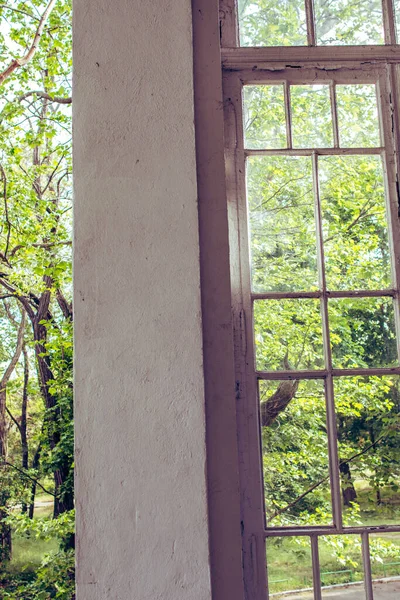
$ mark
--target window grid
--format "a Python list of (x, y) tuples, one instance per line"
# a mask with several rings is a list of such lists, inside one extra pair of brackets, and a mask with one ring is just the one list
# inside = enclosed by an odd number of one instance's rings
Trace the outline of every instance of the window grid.
[[(313, 169), (313, 187), (317, 233), (317, 259), (320, 290), (316, 292), (279, 292), (251, 293), (252, 304), (258, 300), (297, 298), (295, 299), (320, 298), (323, 333), (323, 339), (325, 366), (325, 370), (295, 371), (258, 371), (255, 364), (255, 371), (259, 379), (270, 380), (320, 378), (325, 379), (325, 390), (327, 403), (328, 441), (331, 489), (332, 495), (333, 526), (336, 533), (342, 531), (348, 531), (343, 526), (341, 502), (341, 493), (338, 455), (337, 451), (336, 418), (333, 384), (333, 377), (367, 375), (400, 374), (400, 367), (374, 368), (334, 369), (332, 362), (328, 307), (328, 298), (341, 298), (392, 297), (396, 303), (398, 295), (397, 284), (394, 289), (329, 291), (326, 281), (321, 203), (319, 189), (319, 182), (318, 159), (319, 153), (326, 156), (333, 155), (361, 155), (366, 153), (381, 155), (384, 160), (386, 153), (385, 148), (337, 148), (339, 137), (336, 104), (336, 94), (331, 91), (336, 89), (336, 82), (332, 80), (329, 84), (331, 92), (335, 150), (331, 148), (321, 149), (300, 149), (303, 154), (312, 157)], [(299, 150), (292, 148), (290, 131), (291, 126), (290, 84), (286, 79), (284, 83), (287, 128), (289, 132), (288, 139), (288, 149), (293, 156), (299, 155)], [(278, 152), (282, 155), (287, 154), (287, 150), (249, 150), (244, 148), (244, 157), (269, 154), (274, 156)], [(281, 528), (272, 527), (271, 530), (276, 530), (276, 535), (281, 534)], [(397, 319), (397, 331), (396, 340), (400, 338)], [(399, 315), (397, 306), (394, 315)], [(268, 530), (268, 535), (273, 535), (272, 531)], [(392, 277), (396, 282), (396, 273)], [(252, 353), (255, 357), (255, 348)]]
[[(239, 36), (238, 0), (220, 0), (221, 26), (221, 40), (223, 48), (240, 47)], [(382, 0), (382, 19), (384, 39), (384, 45), (393, 45), (398, 43), (396, 32), (395, 19), (395, 10), (393, 0)], [(307, 36), (307, 43), (308, 47), (313, 47), (317, 46), (316, 34), (315, 13), (314, 0), (304, 0), (304, 7), (306, 20)], [(286, 49), (291, 46), (281, 46)], [(302, 46), (296, 46), (296, 48), (302, 48)], [(280, 46), (270, 46), (274, 48)], [(321, 45), (318, 47), (327, 47)], [(336, 46), (330, 45), (331, 48)]]
[[(361, 536), (366, 600), (373, 600), (372, 580), (369, 551), (369, 534), (378, 531), (400, 531), (400, 526), (383, 526), (343, 527), (341, 494), (333, 382), (333, 378), (354, 375), (400, 375), (400, 367), (339, 369), (332, 366), (328, 310), (328, 300), (332, 298), (355, 298), (392, 297), (395, 303), (396, 337), (399, 346), (399, 318), (398, 297), (399, 265), (397, 260), (392, 260), (393, 284), (391, 289), (329, 291), (326, 284), (321, 207), (318, 182), (318, 161), (320, 156), (363, 155), (379, 155), (383, 158), (386, 191), (388, 226), (392, 254), (399, 241), (397, 210), (395, 147), (396, 142), (393, 135), (393, 107), (390, 103), (388, 81), (392, 75), (390, 68), (382, 67), (365, 72), (361, 69), (343, 72), (338, 68), (331, 72), (331, 80), (315, 70), (289, 73), (284, 80), (285, 113), (287, 132), (287, 149), (245, 149), (242, 117), (242, 85), (267, 84), (282, 82), (282, 73), (278, 76), (272, 71), (245, 71), (225, 73), (225, 94), (227, 129), (227, 164), (229, 199), (239, 204), (233, 210), (233, 219), (237, 219), (238, 239), (236, 246), (241, 267), (240, 291), (237, 300), (242, 307), (236, 329), (241, 352), (237, 360), (240, 385), (238, 392), (250, 405), (258, 396), (258, 380), (287, 380), (323, 379), (325, 384), (330, 475), (332, 502), (333, 526), (311, 526), (263, 527), (263, 537), (308, 536), (311, 542), (314, 599), (321, 599), (321, 583), (318, 545), (319, 535), (352, 534)], [(247, 221), (247, 206), (245, 184), (245, 161), (250, 156), (280, 156), (312, 156), (315, 211), (317, 230), (317, 253), (320, 290), (311, 292), (251, 292)], [(254, 336), (251, 321), (253, 303), (260, 300), (290, 298), (299, 299), (314, 298), (320, 300), (323, 325), (325, 368), (317, 370), (259, 371), (255, 365)], [(376, 83), (379, 99), (378, 103), (382, 146), (373, 148), (340, 148), (340, 143), (336, 99), (336, 83)], [(291, 120), (290, 84), (316, 82), (319, 78), (330, 87), (333, 134), (333, 148), (293, 148)], [(259, 472), (253, 479), (252, 509), (244, 512), (255, 525), (255, 530), (261, 526), (256, 514), (261, 508), (253, 501), (262, 491), (262, 477), (260, 461), (261, 439), (258, 431), (258, 439), (243, 439), (248, 461), (247, 466), (257, 464)], [(268, 596), (268, 585), (258, 570), (254, 578), (254, 557), (250, 559), (254, 586), (252, 598), (265, 598), (265, 588)], [(254, 555), (258, 534), (251, 536), (249, 555)], [(258, 567), (262, 567), (263, 557), (257, 557)], [(254, 370), (247, 368), (246, 363), (254, 366)], [(261, 510), (264, 520), (265, 514), (263, 505)], [(256, 451), (259, 453), (255, 464)]]

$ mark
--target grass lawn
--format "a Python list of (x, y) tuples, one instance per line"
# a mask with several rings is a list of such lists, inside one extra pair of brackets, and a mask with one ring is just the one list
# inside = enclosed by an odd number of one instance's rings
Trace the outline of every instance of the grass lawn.
[[(7, 567), (7, 572), (11, 575), (24, 572), (28, 573), (34, 571), (40, 564), (45, 554), (57, 551), (58, 547), (58, 541), (54, 539), (47, 541), (39, 540), (35, 538), (29, 538), (14, 533), (13, 538), (13, 552), (12, 559)], [(53, 507), (51, 495), (41, 494), (36, 497), (34, 518), (40, 519), (51, 516)], [(3, 572), (2, 576), (7, 575)]]

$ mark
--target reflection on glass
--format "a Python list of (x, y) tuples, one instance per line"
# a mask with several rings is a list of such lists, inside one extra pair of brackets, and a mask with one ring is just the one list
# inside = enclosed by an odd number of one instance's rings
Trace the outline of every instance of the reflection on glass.
[(287, 299), (283, 300), (259, 300), (254, 303), (254, 319), (256, 358), (257, 370), (271, 370), (308, 369), (323, 368), (322, 328), (321, 324), (320, 305), (318, 300), (303, 299), (299, 300)]
[(399, 418), (400, 392), (398, 377), (359, 376), (335, 378), (334, 389), (336, 406), (340, 469), (342, 489), (342, 499), (346, 524), (361, 524), (365, 525), (388, 524), (399, 522), (400, 486), (400, 422)]
[[(392, 598), (398, 598), (400, 593), (400, 580), (394, 581), (382, 581), (382, 579), (400, 578), (400, 533), (380, 533), (378, 534), (371, 534), (369, 537), (371, 561), (372, 579), (377, 581), (373, 582), (374, 597)], [(400, 523), (400, 519), (397, 519), (396, 524)]]
[(380, 44), (384, 43), (383, 29), (382, 6), (381, 0), (336, 0), (332, 2), (325, 0), (314, 0), (317, 44), (322, 45), (349, 45)]
[(328, 525), (332, 523), (326, 426), (324, 385), (322, 380), (259, 381), (260, 411), (260, 418), (262, 433), (262, 447), (266, 516), (268, 526), (303, 525)]
[(304, 0), (282, 0), (278, 3), (274, 0), (238, 0), (239, 29), (241, 46), (295, 46), (307, 44), (307, 33)]
[(390, 258), (386, 218), (382, 162), (379, 156), (342, 156), (320, 157), (318, 161), (320, 192), (322, 212), (327, 285), (329, 290), (358, 289), (385, 289), (390, 287)]
[(340, 147), (380, 147), (380, 142), (377, 103), (375, 84), (366, 85), (354, 84), (350, 85), (336, 85), (336, 92), (339, 129)]
[(333, 131), (330, 98), (330, 91), (328, 85), (316, 85), (294, 85), (290, 87), (292, 118), (292, 127), (293, 147), (298, 148), (333, 147)]
[[(277, 594), (276, 598), (280, 600), (284, 598), (291, 598), (283, 593), (289, 591), (301, 590), (312, 587), (312, 564), (310, 539), (307, 537), (293, 537), (289, 536), (285, 537), (268, 538), (266, 545), (266, 558), (268, 577), (268, 585), (270, 594)], [(301, 596), (296, 596), (297, 599), (306, 600), (313, 600), (313, 593), (309, 591), (303, 592)], [(278, 593), (282, 592), (282, 596)]]
[(398, 364), (394, 312), (394, 308), (392, 298), (359, 298), (333, 299), (329, 300), (329, 319), (333, 366), (337, 368), (376, 367), (390, 367)]
[(247, 190), (250, 234), (252, 285), (254, 291), (311, 291), (317, 289), (318, 281), (316, 250), (316, 228), (315, 224), (311, 157), (287, 157), (265, 156), (247, 158)]
[[(351, 595), (349, 594), (349, 600), (365, 600), (365, 593), (363, 583), (363, 579), (364, 575), (362, 557), (361, 537), (357, 535), (333, 535), (320, 538), (319, 549), (321, 574), (322, 594), (322, 598), (328, 600), (340, 600), (345, 598), (349, 589), (348, 584), (351, 583)], [(335, 586), (334, 591), (331, 586)]]
[(287, 145), (285, 116), (284, 93), (283, 85), (254, 85), (250, 86), (245, 86), (243, 91), (244, 109), (244, 125), (245, 147), (251, 149), (285, 148)]

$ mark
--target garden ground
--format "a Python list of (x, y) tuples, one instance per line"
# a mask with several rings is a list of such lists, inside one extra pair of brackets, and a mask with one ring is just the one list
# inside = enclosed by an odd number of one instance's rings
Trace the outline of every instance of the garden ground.
[[(322, 596), (323, 600), (365, 600), (365, 593), (363, 585), (355, 585), (353, 586), (323, 590)], [(400, 580), (396, 581), (390, 581), (374, 583), (374, 600), (395, 600), (400, 597)], [(308, 592), (301, 594), (275, 596), (276, 600), (312, 600), (313, 595)]]

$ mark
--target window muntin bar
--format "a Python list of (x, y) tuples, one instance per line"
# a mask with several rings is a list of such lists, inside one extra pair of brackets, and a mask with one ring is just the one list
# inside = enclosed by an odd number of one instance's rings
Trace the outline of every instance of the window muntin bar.
[(321, 156), (343, 156), (366, 155), (381, 155), (385, 152), (384, 148), (378, 147), (376, 148), (302, 148), (292, 149), (288, 148), (280, 149), (259, 149), (255, 150), (249, 149), (244, 150), (245, 157), (254, 156), (311, 156), (314, 154)]
[(398, 4), (398, 0), (382, 0), (383, 18), (385, 37), (385, 44), (389, 45), (392, 44), (396, 44), (397, 39), (396, 30), (397, 13), (396, 8), (396, 4)]
[(291, 149), (293, 147), (292, 134), (292, 115), (290, 107), (291, 106), (290, 95), (290, 84), (286, 81), (284, 82), (285, 104), (286, 130), (287, 132), (287, 148)]
[[(366, 297), (396, 297), (397, 291), (393, 289), (384, 289), (382, 290), (326, 290), (326, 294), (328, 298), (349, 298)], [(271, 299), (290, 298), (319, 298), (323, 295), (323, 291), (310, 291), (312, 292), (304, 291), (292, 292), (288, 291), (284, 292), (278, 291), (273, 291), (269, 292), (258, 292), (260, 293), (253, 292), (251, 296), (253, 300)]]
[[(256, 371), (256, 375), (257, 379), (266, 380), (289, 379), (287, 380), (300, 379), (326, 379), (329, 373), (327, 369), (303, 370), (260, 371)], [(352, 369), (338, 368), (332, 368), (332, 376), (336, 377), (357, 376), (372, 376), (395, 375), (400, 375), (400, 367), (386, 367), (381, 368), (356, 368)]]
[(315, 22), (314, 17), (314, 11), (313, 0), (305, 0), (306, 21), (307, 27), (307, 42), (309, 46), (315, 46), (316, 44)]
[(362, 550), (364, 573), (364, 581), (366, 596), (366, 600), (373, 600), (373, 588), (372, 584), (371, 561), (370, 556), (369, 535), (367, 531), (365, 531), (361, 534), (362, 540)]
[(311, 536), (310, 540), (311, 542), (312, 559), (313, 579), (313, 586), (314, 600), (322, 600), (321, 579), (320, 564), (319, 555), (318, 536)]
[(287, 68), (288, 64), (294, 71), (304, 67), (320, 67), (335, 68), (348, 66), (354, 68), (359, 68), (362, 73), (367, 74), (366, 62), (375, 64), (398, 64), (400, 60), (400, 44), (388, 46), (340, 46), (333, 48), (328, 46), (312, 47), (267, 47), (240, 48), (222, 47), (221, 56), (223, 68), (227, 71), (239, 71), (246, 79), (246, 83), (257, 81), (256, 73), (264, 69), (274, 70)]
[(283, 527), (269, 528), (264, 530), (264, 538), (275, 537), (298, 536), (307, 536), (309, 537), (313, 535), (324, 536), (337, 535), (338, 533), (342, 533), (352, 535), (360, 535), (366, 530), (370, 535), (374, 534), (379, 535), (390, 533), (400, 533), (400, 526), (390, 525), (392, 526), (344, 526), (340, 531), (334, 527), (309, 526), (307, 527)]
[(339, 149), (340, 143), (339, 126), (338, 119), (337, 102), (336, 89), (336, 85), (333, 81), (330, 84), (330, 99), (331, 103), (332, 121), (333, 127), (334, 147)]

